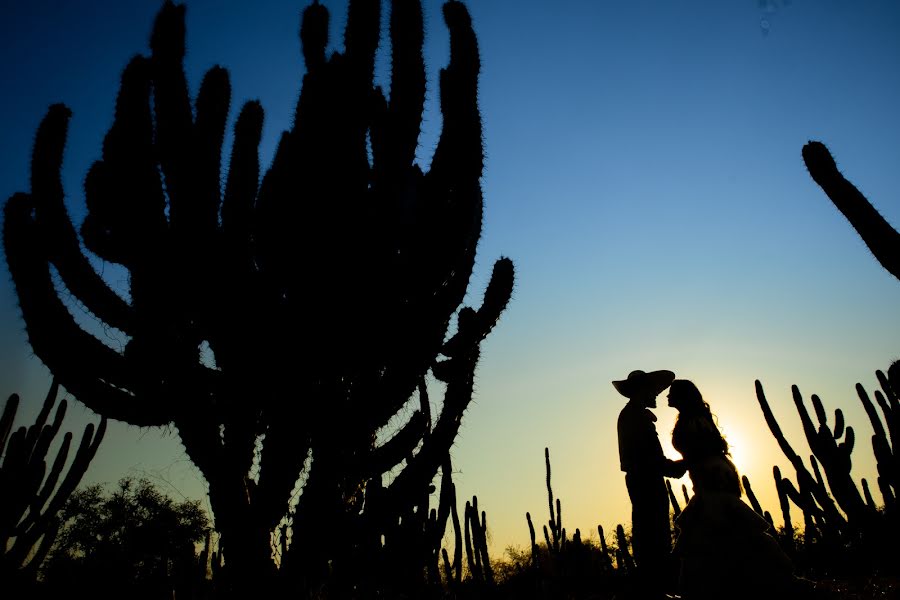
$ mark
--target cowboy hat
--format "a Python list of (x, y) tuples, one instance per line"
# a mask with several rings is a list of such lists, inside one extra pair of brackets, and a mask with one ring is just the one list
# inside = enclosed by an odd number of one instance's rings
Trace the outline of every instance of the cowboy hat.
[(647, 373), (641, 370), (636, 370), (631, 372), (625, 380), (613, 381), (612, 383), (618, 392), (627, 398), (644, 397), (655, 397), (668, 387), (670, 386), (675, 377), (673, 372), (666, 370), (660, 370)]

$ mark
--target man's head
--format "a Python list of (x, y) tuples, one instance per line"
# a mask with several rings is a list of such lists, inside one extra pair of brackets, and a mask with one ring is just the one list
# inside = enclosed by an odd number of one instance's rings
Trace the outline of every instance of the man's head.
[(641, 370), (635, 370), (630, 373), (626, 379), (612, 382), (617, 391), (624, 396), (647, 407), (656, 408), (656, 397), (671, 384), (675, 377), (673, 372), (665, 370), (654, 371), (649, 373)]

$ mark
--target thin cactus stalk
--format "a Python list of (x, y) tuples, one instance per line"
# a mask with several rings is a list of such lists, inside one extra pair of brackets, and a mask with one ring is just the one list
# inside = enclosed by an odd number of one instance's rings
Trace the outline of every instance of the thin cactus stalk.
[(486, 513), (481, 511), (479, 520), (478, 502), (477, 496), (473, 496), (472, 503), (466, 502), (465, 517), (466, 543), (465, 547), (471, 580), (480, 584), (492, 586), (495, 582), (493, 570), (490, 560), (487, 542), (487, 528)]
[(742, 478), (742, 485), (752, 508), (758, 515), (763, 516), (764, 512), (751, 486), (749, 478), (745, 475)]
[(778, 466), (773, 466), (773, 474), (781, 508), (783, 521), (783, 536), (785, 540), (789, 540), (790, 546), (790, 550), (793, 550), (793, 546), (794, 530), (790, 512), (790, 503), (785, 486), (786, 480), (782, 478), (780, 470)]
[[(326, 57), (329, 12), (315, 1), (303, 13), (300, 35), (306, 70), (291, 130), (283, 134), (270, 167), (261, 178), (258, 153), (263, 121), (262, 105), (252, 100), (239, 110), (227, 172), (220, 163), (231, 96), (227, 70), (216, 66), (205, 75), (196, 98), (190, 97), (183, 65), (185, 45), (184, 7), (166, 1), (155, 20), (148, 56), (136, 56), (124, 70), (113, 123), (104, 140), (102, 155), (84, 179), (87, 215), (78, 233), (65, 208), (60, 172), (70, 111), (62, 105), (52, 106), (38, 129), (32, 156), (30, 193), (17, 193), (5, 204), (4, 247), (32, 349), (65, 388), (96, 413), (138, 426), (174, 426), (191, 460), (205, 477), (232, 582), (263, 581), (275, 573), (269, 539), (287, 513), (292, 490), (309, 456), (309, 471), (292, 521), (293, 539), (318, 542), (290, 544), (284, 557), (294, 585), (312, 585), (333, 564), (339, 573), (348, 539), (369, 548), (398, 517), (418, 505), (453, 443), (471, 398), (480, 344), (495, 326), (513, 291), (513, 264), (505, 257), (496, 262), (480, 308), (462, 307), (481, 231), (483, 148), (477, 93), (480, 59), (469, 15), (460, 1), (447, 1), (443, 13), (450, 32), (450, 63), (439, 79), (443, 127), (428, 173), (414, 163), (425, 95), (422, 7), (417, 0), (392, 0), (389, 30), (392, 68), (389, 95), (373, 84), (375, 55), (380, 35), (380, 0), (350, 0), (343, 50)], [(378, 446), (375, 437), (433, 377), (447, 384), (439, 414), (420, 409), (393, 438)], [(100, 321), (128, 337), (123, 353), (104, 345), (73, 321), (51, 274), (55, 270), (66, 290)], [(127, 301), (93, 270), (79, 243), (103, 260), (123, 265), (129, 271)], [(366, 487), (406, 461), (392, 482), (369, 497)], [(257, 485), (249, 475), (256, 444), (264, 436)], [(214, 367), (201, 360), (201, 347), (212, 351)]]
[(601, 525), (598, 525), (598, 536), (601, 553), (601, 564), (604, 571), (611, 571), (613, 567), (612, 561), (606, 540), (604, 531)]
[(802, 153), (803, 159), (812, 178), (822, 189), (855, 229), (879, 263), (889, 272), (900, 280), (900, 235), (881, 215), (858, 189), (840, 173), (832, 156), (825, 145), (817, 141), (810, 141), (803, 148)]
[(67, 409), (66, 399), (60, 401), (52, 420), (48, 421), (59, 391), (59, 383), (54, 380), (34, 423), (29, 427), (22, 426), (13, 431), (13, 425), (19, 404), (18, 394), (12, 394), (7, 401), (0, 422), (0, 494), (0, 575), (9, 581), (34, 579), (40, 566), (51, 547), (60, 526), (58, 514), (83, 477), (105, 434), (107, 421), (102, 417), (97, 428), (91, 423), (85, 426), (80, 443), (64, 477), (60, 480), (68, 458), (73, 436), (67, 431), (48, 472), (47, 459), (51, 444), (60, 431)]
[(630, 551), (629, 546), (623, 526), (619, 524), (616, 529), (617, 543), (618, 545), (617, 558), (620, 558), (619, 563), (619, 568), (624, 570), (627, 573), (633, 573), (635, 569), (635, 563)]
[(886, 505), (895, 497), (900, 489), (900, 458), (894, 448), (894, 441), (897, 429), (897, 422), (900, 412), (897, 408), (897, 397), (884, 374), (878, 370), (877, 375), (884, 392), (875, 391), (876, 400), (883, 414), (884, 422), (862, 385), (857, 384), (856, 391), (859, 398), (873, 427), (872, 446), (876, 462), (881, 488), (886, 489), (888, 493), (882, 492)]
[(465, 505), (464, 516), (464, 533), (465, 549), (468, 571), (471, 577), (477, 580), (481, 580), (481, 574), (478, 561), (481, 557), (473, 551), (473, 538), (472, 531), (473, 521), (471, 516), (472, 508), (471, 504), (468, 500)]
[(540, 551), (536, 539), (536, 535), (534, 525), (531, 517), (530, 512), (526, 512), (526, 520), (528, 525), (531, 544), (531, 566), (536, 569), (540, 563)]
[(564, 530), (562, 526), (562, 514), (561, 501), (556, 497), (554, 511), (554, 496), (551, 483), (551, 468), (549, 448), (545, 448), (546, 485), (547, 489), (550, 518), (544, 532), (547, 543), (548, 550), (557, 554), (561, 551), (561, 547), (565, 542)]
[(673, 510), (673, 514), (672, 519), (677, 519), (681, 512), (681, 508), (673, 490), (671, 482), (669, 479), (665, 479), (665, 483), (671, 506)]

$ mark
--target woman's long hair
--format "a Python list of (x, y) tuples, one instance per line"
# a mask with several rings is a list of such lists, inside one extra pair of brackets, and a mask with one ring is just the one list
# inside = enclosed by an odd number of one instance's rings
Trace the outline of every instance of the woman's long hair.
[(720, 452), (726, 456), (730, 456), (727, 442), (719, 430), (709, 406), (694, 383), (688, 380), (676, 379), (671, 385), (669, 395), (670, 401), (679, 411), (673, 431), (673, 446), (686, 457), (702, 453)]

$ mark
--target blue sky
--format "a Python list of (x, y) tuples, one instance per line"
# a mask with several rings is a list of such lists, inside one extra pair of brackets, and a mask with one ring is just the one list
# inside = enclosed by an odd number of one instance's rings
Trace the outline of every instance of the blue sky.
[[(565, 527), (586, 532), (629, 520), (628, 498), (616, 458), (615, 419), (624, 402), (609, 383), (635, 369), (670, 369), (698, 384), (732, 443), (736, 460), (770, 510), (777, 511), (770, 467), (787, 465), (765, 427), (752, 384), (759, 378), (795, 447), (803, 441), (789, 391), (793, 382), (808, 396), (817, 392), (831, 411), (840, 405), (857, 431), (856, 476), (873, 478), (869, 425), (852, 388), (857, 381), (873, 390), (876, 371), (900, 356), (900, 283), (878, 265), (855, 233), (806, 173), (799, 151), (809, 138), (826, 142), (843, 171), (895, 227), (900, 226), (900, 68), (900, 8), (893, 0), (839, 0), (650, 2), (483, 0), (469, 3), (482, 53), (480, 96), (485, 138), (485, 225), (470, 291), (472, 303), (479, 301), (495, 258), (510, 256), (518, 270), (514, 300), (484, 346), (474, 399), (453, 452), (460, 499), (476, 494), (490, 521), (494, 548), (527, 543), (526, 510), (545, 520), (543, 448), (551, 447), (555, 493), (563, 499)], [(0, 196), (27, 189), (29, 152), (35, 129), (48, 105), (62, 100), (74, 110), (63, 172), (70, 212), (79, 224), (84, 214), (81, 183), (111, 121), (119, 74), (131, 56), (145, 51), (158, 1), (38, 1), (2, 5)], [(261, 162), (267, 166), (278, 134), (289, 126), (303, 71), (297, 32), (303, 2), (271, 1), (238, 4), (201, 0), (188, 2), (188, 78), (195, 92), (203, 71), (218, 63), (232, 72), (232, 121), (243, 101), (259, 98), (266, 112)], [(202, 486), (172, 433), (118, 426), (111, 430), (85, 480), (113, 482), (124, 474), (148, 474), (189, 496), (202, 495)], [(23, 394), (22, 422), (34, 414), (48, 384), (47, 373), (28, 348), (8, 275), (0, 280), (0, 394)], [(417, 159), (427, 168), (441, 123), (436, 91), (437, 70), (447, 63), (448, 41), (437, 1), (425, 3), (429, 98)], [(332, 43), (339, 48), (346, 2), (332, 1)], [(665, 445), (675, 416), (662, 399), (658, 427)], [(87, 410), (72, 406), (68, 425), (75, 430), (91, 418)]]

